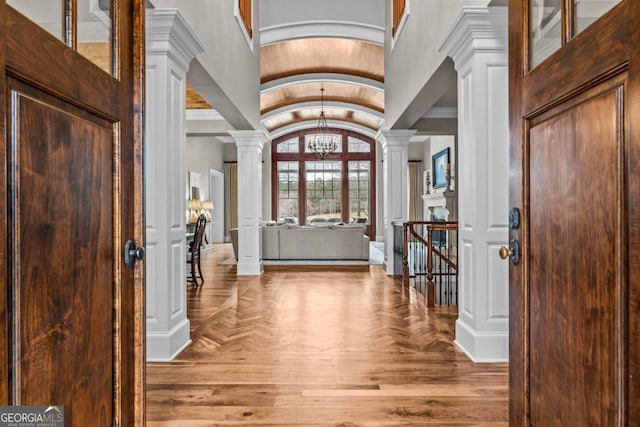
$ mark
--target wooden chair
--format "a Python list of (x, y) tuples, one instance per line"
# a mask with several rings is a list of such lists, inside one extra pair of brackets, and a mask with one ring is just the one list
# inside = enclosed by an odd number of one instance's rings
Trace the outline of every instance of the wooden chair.
[(206, 225), (206, 218), (204, 214), (201, 214), (196, 223), (193, 240), (189, 245), (187, 253), (187, 262), (190, 266), (190, 274), (187, 279), (188, 282), (194, 283), (196, 287), (199, 286), (198, 279), (199, 278), (203, 285), (204, 281), (201, 269), (200, 260), (201, 256), (201, 248)]

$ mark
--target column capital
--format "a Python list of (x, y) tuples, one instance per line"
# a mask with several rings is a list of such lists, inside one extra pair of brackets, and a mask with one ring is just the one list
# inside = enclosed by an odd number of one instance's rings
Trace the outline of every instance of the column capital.
[(167, 54), (186, 71), (192, 59), (197, 55), (205, 51), (206, 47), (187, 21), (177, 9), (147, 9), (146, 14), (146, 52), (151, 55), (163, 54)]
[(507, 7), (470, 7), (463, 7), (440, 44), (439, 50), (452, 58), (455, 64), (457, 71), (472, 58), (476, 52), (497, 53), (506, 53), (507, 49), (508, 21)]
[(408, 147), (411, 137), (418, 131), (413, 129), (399, 129), (395, 130), (382, 130), (377, 134), (376, 138), (381, 144), (383, 150), (385, 150), (389, 147)]
[(236, 131), (229, 131), (229, 133), (234, 140), (238, 148), (246, 148), (257, 147), (261, 152), (265, 143), (269, 140), (268, 136), (265, 132), (261, 131), (245, 130), (240, 130)]

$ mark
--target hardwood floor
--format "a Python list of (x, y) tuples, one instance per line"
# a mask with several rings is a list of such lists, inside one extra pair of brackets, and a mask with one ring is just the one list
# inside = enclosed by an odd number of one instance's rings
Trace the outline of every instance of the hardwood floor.
[(474, 364), (452, 344), (456, 309), (447, 307), (426, 310), (419, 294), (405, 289), (384, 274), (381, 266), (372, 266), (369, 271), (338, 271), (327, 268), (268, 269), (261, 277), (235, 277), (235, 266), (218, 264), (231, 255), (231, 248), (223, 244), (219, 249), (202, 257), (205, 282), (199, 289), (188, 287), (188, 312), (192, 328), (192, 345), (171, 363), (149, 363), (147, 373), (147, 423), (148, 427), (171, 426), (199, 427), (225, 425), (266, 426), (508, 426), (508, 366), (504, 364)]

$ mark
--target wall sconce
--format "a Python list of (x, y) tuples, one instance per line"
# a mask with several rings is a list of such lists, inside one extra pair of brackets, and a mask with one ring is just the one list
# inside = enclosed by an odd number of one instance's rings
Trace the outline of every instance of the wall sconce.
[(211, 222), (212, 218), (210, 211), (214, 209), (212, 201), (208, 200), (202, 202), (201, 207), (203, 213), (205, 214), (207, 222)]
[(197, 199), (190, 199), (188, 202), (188, 208), (190, 212), (189, 223), (196, 223), (197, 221), (200, 208), (200, 201)]

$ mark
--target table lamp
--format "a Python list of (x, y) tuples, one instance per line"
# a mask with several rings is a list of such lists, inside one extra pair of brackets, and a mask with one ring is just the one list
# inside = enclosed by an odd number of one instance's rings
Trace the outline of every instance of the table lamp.
[(190, 199), (188, 202), (188, 208), (190, 212), (189, 223), (196, 223), (198, 218), (198, 213), (200, 209), (200, 201), (197, 199)]
[(212, 201), (208, 200), (202, 201), (201, 208), (206, 217), (206, 222), (211, 222), (212, 218), (210, 211), (213, 210), (213, 206)]

